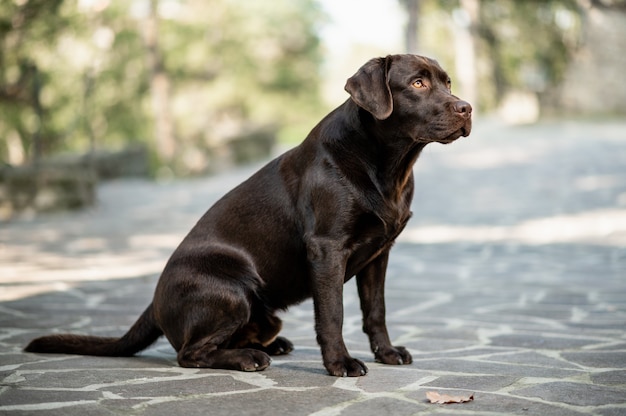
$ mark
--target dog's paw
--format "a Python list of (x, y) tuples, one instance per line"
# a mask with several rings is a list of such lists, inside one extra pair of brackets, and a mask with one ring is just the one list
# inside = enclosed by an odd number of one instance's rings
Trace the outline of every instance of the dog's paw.
[(346, 356), (341, 360), (328, 363), (325, 363), (325, 366), (328, 371), (330, 375), (338, 377), (355, 377), (364, 376), (367, 374), (368, 370), (365, 364), (361, 361), (348, 356)]
[(187, 350), (179, 352), (178, 361), (181, 367), (194, 368), (204, 368), (229, 369), (249, 372), (256, 371), (261, 371), (267, 368), (270, 364), (271, 360), (268, 354), (260, 350), (249, 348), (244, 349), (215, 349), (205, 354), (202, 350)]
[(405, 347), (399, 346), (382, 349), (382, 348), (375, 352), (375, 357), (376, 361), (381, 363), (394, 365), (412, 364), (412, 358), (411, 354), (407, 351)]
[(291, 352), (294, 348), (292, 343), (287, 339), (283, 337), (277, 337), (276, 339), (266, 346), (264, 346), (258, 343), (252, 343), (245, 346), (244, 348), (250, 348), (262, 351), (271, 356), (285, 355)]
[(239, 354), (238, 361), (239, 366), (239, 370), (248, 372), (261, 371), (266, 369), (271, 364), (271, 359), (267, 353), (258, 350), (252, 349), (241, 349), (243, 350), (238, 350)]
[(287, 339), (283, 337), (277, 337), (274, 341), (265, 347), (264, 346), (264, 351), (270, 355), (284, 355), (290, 353), (294, 348), (293, 344)]

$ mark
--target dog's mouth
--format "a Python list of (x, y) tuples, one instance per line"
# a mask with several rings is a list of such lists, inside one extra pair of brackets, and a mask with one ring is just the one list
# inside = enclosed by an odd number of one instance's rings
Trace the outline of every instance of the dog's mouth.
[(444, 144), (448, 144), (453, 142), (461, 137), (466, 137), (470, 135), (472, 128), (471, 117), (459, 123), (456, 119), (456, 123), (446, 120), (436, 124), (432, 130), (423, 135), (419, 135), (417, 140), (426, 143), (436, 142)]
[(461, 137), (468, 137), (471, 131), (471, 127), (465, 126), (464, 126), (459, 129), (455, 131), (451, 134), (442, 139), (436, 141), (445, 144), (451, 143)]
[(450, 143), (456, 140), (461, 137), (466, 137), (470, 135), (472, 126), (471, 119), (468, 119), (460, 128), (456, 130), (452, 134), (439, 141), (442, 143)]
[(460, 134), (462, 137), (466, 137), (470, 135), (472, 127), (472, 119), (468, 117), (464, 124), (461, 126), (460, 130)]

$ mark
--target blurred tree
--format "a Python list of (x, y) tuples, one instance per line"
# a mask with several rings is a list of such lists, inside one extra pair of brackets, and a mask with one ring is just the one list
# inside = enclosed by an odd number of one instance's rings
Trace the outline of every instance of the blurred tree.
[(9, 161), (21, 163), (29, 157), (38, 155), (41, 151), (42, 135), (46, 138), (45, 143), (51, 143), (58, 135), (54, 128), (44, 123), (46, 112), (41, 105), (41, 78), (46, 76), (45, 71), (42, 75), (42, 65), (26, 50), (37, 51), (50, 45), (50, 41), (58, 36), (58, 27), (65, 23), (59, 15), (59, 10), (62, 0), (39, 0), (20, 4), (16, 2), (5, 4), (0, 10), (0, 111), (3, 115), (0, 121), (0, 137), (5, 137), (5, 145), (0, 154), (6, 154)]
[(460, 6), (453, 15), (456, 26), (454, 33), (455, 55), (455, 67), (458, 80), (459, 90), (459, 95), (464, 99), (475, 105), (479, 102), (478, 91), (478, 70), (477, 65), (478, 59), (477, 52), (477, 31), (480, 21), (480, 0), (460, 0)]
[(43, 156), (64, 150), (83, 151), (95, 147), (118, 147), (134, 141), (144, 141), (155, 151), (157, 161), (170, 163), (176, 172), (202, 171), (209, 162), (208, 149), (217, 142), (250, 130), (272, 126), (287, 134), (291, 123), (310, 124), (321, 108), (318, 91), (320, 54), (317, 26), (322, 14), (315, 0), (236, 1), (231, 0), (134, 0), (127, 2), (103, 0), (13, 0), (3, 2), (0, 13), (0, 160), (15, 164), (32, 160), (35, 154), (34, 140), (39, 136)]
[(150, 75), (150, 85), (152, 106), (154, 122), (155, 150), (158, 157), (161, 162), (167, 164), (171, 164), (174, 158), (176, 149), (170, 107), (170, 78), (165, 68), (163, 54), (159, 42), (159, 0), (150, 0), (149, 5), (149, 9), (144, 24), (144, 40), (146, 47), (146, 53), (148, 60), (148, 68)]
[[(486, 53), (492, 63), (491, 78), (494, 82), (493, 101), (499, 103), (509, 89), (527, 90), (540, 94), (546, 91), (548, 86), (555, 85), (561, 81), (567, 64), (574, 49), (580, 28), (580, 11), (576, 0), (559, 0), (529, 1), (481, 0), (480, 17), (478, 33), (484, 44)], [(558, 18), (565, 15), (569, 16), (570, 22), (566, 27)]]
[(126, 10), (103, 1), (19, 0), (5, 3), (0, 10), (0, 111), (3, 115), (0, 121), (0, 160), (15, 164), (33, 160), (40, 155), (46, 155), (65, 150), (85, 150), (96, 142), (103, 145), (145, 137), (147, 119), (138, 102), (147, 89), (143, 76), (127, 76), (141, 58), (141, 39), (125, 18)]
[[(582, 28), (572, 58), (565, 69), (563, 82), (553, 89), (553, 94), (548, 96), (547, 104), (552, 106), (555, 112), (574, 114), (625, 115), (626, 111), (624, 104), (626, 100), (626, 87), (623, 80), (626, 69), (626, 57), (623, 52), (626, 48), (626, 0), (578, 0), (582, 16)], [(580, 88), (583, 79), (593, 79), (594, 88)], [(571, 25), (571, 18), (566, 15), (560, 16), (562, 25)]]
[(321, 13), (315, 0), (292, 0), (250, 1), (243, 8), (240, 0), (189, 0), (177, 13), (176, 18), (163, 19), (160, 31), (160, 42), (164, 55), (164, 64), (172, 82), (172, 109), (179, 161), (183, 161), (186, 168), (201, 166), (208, 157), (206, 150), (219, 142), (239, 134), (247, 134), (251, 129), (278, 128), (282, 135), (297, 134), (296, 140), (302, 140), (304, 136), (293, 129), (294, 125), (306, 126), (308, 130), (320, 113), (321, 103), (319, 91), (320, 42), (317, 33)]
[[(460, 78), (468, 100), (474, 94), (479, 107), (485, 110), (491, 110), (497, 107), (510, 90), (525, 90), (541, 95), (548, 92), (550, 86), (558, 85), (562, 80), (572, 54), (578, 45), (581, 28), (582, 12), (579, 2), (585, 0), (532, 0), (526, 1), (504, 0), (422, 0), (422, 51), (438, 56), (446, 68), (455, 68), (455, 78)], [(477, 72), (473, 75), (467, 66), (475, 67)], [(472, 85), (481, 85), (473, 94)], [(457, 44), (451, 49), (452, 39)]]
[(413, 54), (417, 54), (419, 50), (419, 44), (418, 27), (420, 12), (420, 0), (400, 0), (401, 5), (406, 9), (408, 18), (405, 30), (405, 49), (407, 53)]

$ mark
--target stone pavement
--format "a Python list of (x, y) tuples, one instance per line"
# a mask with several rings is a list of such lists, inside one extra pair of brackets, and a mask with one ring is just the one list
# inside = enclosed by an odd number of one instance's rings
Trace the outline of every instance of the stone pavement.
[[(626, 122), (546, 122), (532, 126), (509, 127), (480, 120), (471, 136), (448, 146), (430, 145), (417, 165), (414, 217), (392, 253), (387, 290), (388, 324), (395, 343), (409, 347), (415, 362), (407, 366), (385, 366), (374, 363), (362, 330), (355, 283), (345, 285), (345, 337), (351, 353), (366, 362), (371, 370), (366, 377), (337, 379), (326, 375), (315, 339), (310, 301), (283, 313), (285, 335), (295, 343), (295, 352), (275, 359), (269, 369), (258, 373), (178, 368), (173, 349), (164, 340), (132, 359), (25, 354), (20, 351), (30, 338), (52, 332), (74, 332), (107, 335), (123, 334), (149, 302), (158, 274), (174, 247), (213, 201), (252, 172), (253, 167), (208, 178), (164, 183), (125, 181), (105, 183), (99, 189), (99, 205), (88, 211), (23, 219), (0, 225), (0, 414), (5, 415), (358, 415), (626, 415)], [(426, 403), (426, 391), (454, 394), (474, 393), (474, 402), (440, 405)]]

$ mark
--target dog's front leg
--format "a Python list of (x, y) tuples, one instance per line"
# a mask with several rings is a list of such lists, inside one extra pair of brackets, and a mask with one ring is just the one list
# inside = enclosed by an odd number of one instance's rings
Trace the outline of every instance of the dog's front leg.
[(384, 287), (389, 251), (385, 251), (366, 266), (362, 271), (357, 274), (357, 284), (363, 315), (363, 330), (369, 337), (371, 348), (377, 361), (387, 364), (409, 364), (413, 361), (410, 354), (404, 347), (391, 345), (386, 325), (385, 312)]
[(321, 348), (324, 365), (330, 375), (341, 377), (349, 376), (353, 377), (367, 375), (367, 368), (363, 362), (350, 356), (344, 343), (342, 334), (343, 316), (343, 287), (345, 271), (345, 261), (332, 245), (316, 244), (310, 252), (310, 261), (315, 317), (315, 327), (317, 335), (317, 340)]

